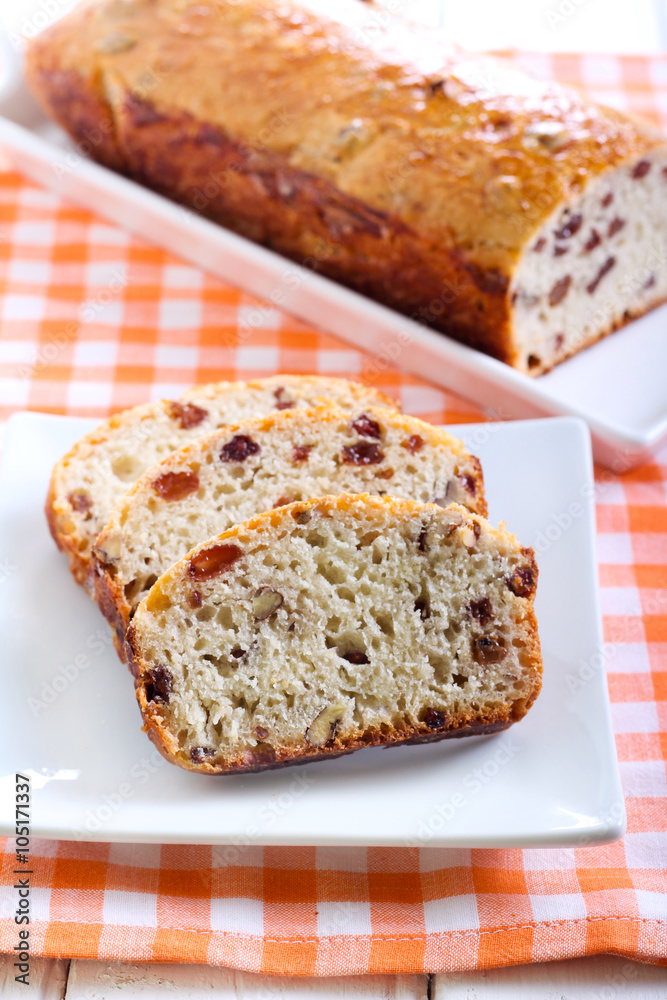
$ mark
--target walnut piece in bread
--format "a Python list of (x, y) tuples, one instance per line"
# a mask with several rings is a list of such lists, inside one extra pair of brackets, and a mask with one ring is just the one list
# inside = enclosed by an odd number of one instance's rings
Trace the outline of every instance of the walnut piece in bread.
[(368, 746), (430, 741), (502, 730), (523, 717), (540, 691), (542, 664), (533, 605), (537, 576), (532, 550), (521, 547), (511, 535), (455, 503), (446, 508), (388, 497), (342, 495), (298, 502), (263, 514), (197, 547), (159, 579), (139, 607), (128, 630), (127, 645), (146, 731), (160, 752), (173, 764), (206, 774), (228, 774), (334, 757)]

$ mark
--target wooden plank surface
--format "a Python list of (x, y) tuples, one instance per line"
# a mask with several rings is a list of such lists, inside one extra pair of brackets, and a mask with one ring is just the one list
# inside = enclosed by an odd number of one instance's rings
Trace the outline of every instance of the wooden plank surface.
[(31, 1000), (154, 1000), (166, 996), (173, 1000), (297, 1000), (428, 1000), (428, 976), (422, 975), (310, 978), (271, 977), (200, 965), (136, 963), (107, 963), (91, 961), (32, 958), (30, 962), (29, 985), (15, 983), (14, 956), (0, 955), (0, 998), (10, 1000), (22, 997)]
[[(428, 977), (415, 975), (319, 978), (308, 979), (264, 976), (205, 966), (131, 963), (127, 964), (31, 958), (29, 987), (14, 982), (13, 956), (0, 956), (0, 997), (12, 1000), (21, 997), (31, 1000), (154, 1000), (166, 996), (173, 1000), (339, 1000), (428, 1000)], [(667, 1000), (667, 967), (642, 964), (611, 956), (601, 957), (477, 972), (435, 975), (432, 979), (431, 1000), (609, 1000)]]
[(4, 1000), (16, 1000), (22, 998), (32, 1000), (64, 1000), (66, 993), (67, 976), (69, 964), (69, 960), (31, 958), (28, 985), (14, 981), (18, 971), (14, 966), (15, 956), (0, 955), (0, 997)]
[(65, 1000), (153, 1000), (167, 995), (171, 1000), (427, 1000), (427, 976), (394, 976), (338, 977), (328, 979), (271, 977), (203, 966), (129, 964), (124, 965), (72, 960)]
[(595, 957), (477, 972), (433, 976), (432, 1000), (667, 1000), (667, 968), (637, 963), (613, 956)]

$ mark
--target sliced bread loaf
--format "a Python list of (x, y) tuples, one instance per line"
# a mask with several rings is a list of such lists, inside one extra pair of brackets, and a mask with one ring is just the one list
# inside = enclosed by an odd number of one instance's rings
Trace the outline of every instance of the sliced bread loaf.
[(480, 463), (453, 436), (420, 420), (370, 406), (353, 415), (341, 410), (290, 410), (218, 430), (180, 449), (148, 472), (115, 508), (93, 551), (96, 599), (121, 640), (134, 610), (158, 577), (195, 545), (267, 509), (326, 494), (357, 493), (387, 494), (446, 505), (455, 500), (483, 515), (486, 511)]
[[(438, 33), (402, 18), (412, 7), (404, 0), (364, 3), (348, 0), (232, 0), (203, 4), (186, 0), (100, 0), (79, 5), (36, 37), (27, 52), (27, 78), (44, 109), (94, 158), (245, 236), (532, 375), (539, 374), (667, 299), (667, 142), (656, 129), (551, 81), (532, 79), (510, 63), (450, 47)], [(550, 6), (575, 10), (584, 0), (563, 0)]]
[(243, 419), (293, 407), (316, 407), (333, 406), (354, 411), (370, 405), (395, 409), (395, 404), (381, 393), (357, 383), (326, 377), (282, 375), (248, 382), (223, 382), (194, 387), (177, 401), (161, 400), (121, 412), (81, 439), (54, 467), (46, 503), (46, 514), (52, 535), (60, 549), (68, 555), (71, 571), (79, 583), (86, 583), (92, 544), (105, 523), (113, 507), (145, 471), (188, 441), (225, 424), (234, 424)]
[(446, 508), (388, 497), (342, 495), (298, 502), (263, 514), (195, 548), (161, 577), (138, 608), (128, 632), (127, 645), (146, 731), (165, 758), (183, 768), (210, 774), (251, 771), (337, 756), (368, 746), (421, 742), (500, 731), (523, 717), (540, 691), (542, 664), (533, 604), (537, 575), (532, 550), (521, 547), (511, 535), (455, 503)]

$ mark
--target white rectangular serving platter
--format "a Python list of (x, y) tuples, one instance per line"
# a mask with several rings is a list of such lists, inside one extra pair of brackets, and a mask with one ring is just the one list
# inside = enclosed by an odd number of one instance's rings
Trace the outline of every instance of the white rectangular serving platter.
[(210, 272), (378, 356), (378, 372), (391, 363), (465, 396), (495, 419), (567, 414), (583, 418), (591, 430), (595, 459), (620, 473), (651, 457), (667, 437), (667, 304), (535, 380), (493, 359), (456, 342), (233, 233), (87, 159), (37, 107), (24, 83), (19, 60), (7, 37), (0, 34), (0, 63), (4, 68), (0, 86), (0, 147), (16, 168), (39, 183)]
[(492, 523), (504, 519), (524, 544), (536, 544), (540, 575), (536, 607), (544, 656), (544, 688), (527, 717), (504, 733), (421, 746), (366, 750), (334, 760), (244, 776), (208, 777), (183, 771), (164, 762), (143, 734), (131, 676), (115, 655), (108, 627), (91, 599), (76, 585), (48, 533), (43, 507), (51, 466), (94, 423), (90, 420), (24, 413), (10, 419), (0, 474), (0, 734), (0, 835), (14, 830), (16, 771), (32, 779), (32, 836), (109, 841), (302, 845), (396, 845), (452, 847), (571, 846), (614, 841), (624, 834), (625, 816), (606, 691), (605, 660), (614, 653), (603, 645), (598, 601), (592, 468), (589, 435), (583, 422), (570, 418), (454, 427), (483, 463)]

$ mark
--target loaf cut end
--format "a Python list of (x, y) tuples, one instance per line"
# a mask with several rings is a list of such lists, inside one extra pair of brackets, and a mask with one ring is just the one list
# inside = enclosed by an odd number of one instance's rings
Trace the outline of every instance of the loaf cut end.
[(344, 754), (367, 746), (430, 741), (503, 729), (523, 717), (539, 692), (542, 668), (533, 601), (538, 573), (531, 550), (520, 547), (513, 537), (455, 503), (445, 508), (392, 498), (344, 495), (296, 503), (262, 515), (194, 549), (159, 580), (138, 609), (129, 630), (127, 647), (136, 681), (137, 695), (149, 736), (167, 759), (184, 768), (211, 774), (250, 771)]
[(663, 144), (647, 151), (612, 170), (605, 171), (589, 183), (584, 192), (552, 215), (525, 248), (512, 284), (514, 332), (517, 355), (516, 366), (528, 374), (539, 375), (667, 299), (667, 146)]

